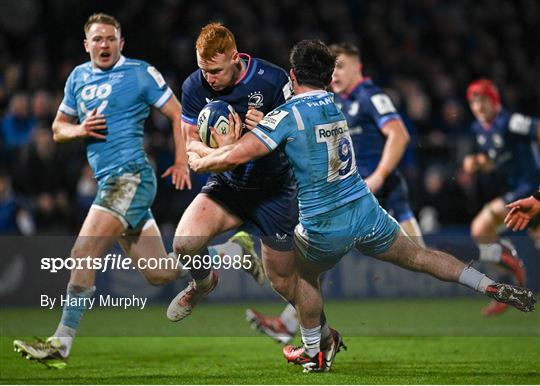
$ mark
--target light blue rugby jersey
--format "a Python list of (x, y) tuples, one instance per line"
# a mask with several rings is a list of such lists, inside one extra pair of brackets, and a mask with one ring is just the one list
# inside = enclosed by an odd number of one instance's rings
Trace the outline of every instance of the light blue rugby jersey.
[(110, 69), (105, 71), (92, 67), (91, 61), (76, 67), (70, 75), (65, 85), (64, 98), (58, 110), (64, 113), (78, 118), (81, 123), (91, 111), (95, 108), (105, 116), (107, 127), (106, 141), (89, 139), (87, 143), (87, 158), (96, 178), (101, 177), (122, 166), (129, 162), (145, 162), (145, 154), (143, 146), (143, 137), (144, 123), (149, 114), (151, 105), (160, 108), (166, 103), (173, 94), (160, 73), (154, 67), (143, 61), (121, 57), (118, 62)]
[(276, 109), (266, 115), (256, 128), (251, 132), (271, 150), (276, 149), (281, 143), (285, 143), (284, 150), (293, 168), (299, 191), (298, 198), (301, 218), (306, 219), (338, 208), (369, 193), (367, 186), (357, 171), (354, 152), (346, 119), (334, 102), (333, 94), (321, 90), (317, 90), (296, 96)]

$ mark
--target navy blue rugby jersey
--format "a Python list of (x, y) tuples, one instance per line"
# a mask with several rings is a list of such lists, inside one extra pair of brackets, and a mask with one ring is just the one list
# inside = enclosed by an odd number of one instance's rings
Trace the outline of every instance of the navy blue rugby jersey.
[[(192, 125), (197, 125), (198, 115), (207, 103), (214, 100), (223, 100), (231, 105), (244, 121), (248, 108), (252, 107), (266, 114), (284, 103), (290, 96), (289, 78), (283, 69), (264, 60), (252, 57), (246, 54), (239, 54), (247, 67), (244, 76), (233, 86), (221, 91), (214, 91), (204, 78), (201, 70), (197, 68), (184, 82), (182, 88), (182, 120)], [(232, 170), (222, 173), (228, 182), (240, 188), (266, 188), (270, 186), (277, 186), (294, 181), (289, 163), (281, 149), (261, 158), (239, 166)], [(244, 127), (244, 132), (248, 131)]]
[(341, 94), (335, 94), (335, 102), (341, 109), (347, 120), (356, 158), (356, 162), (360, 175), (365, 178), (372, 174), (380, 161), (385, 144), (386, 138), (380, 129), (389, 121), (395, 119), (402, 119), (388, 96), (367, 77), (359, 83), (351, 93), (347, 95)]
[(511, 186), (526, 182), (536, 185), (540, 184), (540, 150), (537, 139), (537, 132), (538, 118), (527, 116), (502, 109), (497, 115), (489, 127), (482, 126), (480, 122), (476, 121), (472, 124), (471, 128), (475, 135), (477, 150), (487, 155), (490, 160), (496, 165), (497, 169), (505, 173)]

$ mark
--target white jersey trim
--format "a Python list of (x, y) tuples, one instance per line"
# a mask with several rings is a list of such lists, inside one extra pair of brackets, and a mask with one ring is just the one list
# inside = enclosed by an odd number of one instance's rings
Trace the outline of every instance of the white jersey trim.
[(77, 117), (78, 115), (76, 110), (66, 105), (65, 103), (61, 103), (58, 110), (68, 115)]
[(172, 95), (172, 90), (168, 87), (166, 91), (164, 93), (153, 105), (155, 107), (159, 109), (165, 104)]
[(271, 150), (277, 149), (278, 145), (278, 144), (259, 128), (257, 127), (250, 132), (252, 133), (260, 140)]

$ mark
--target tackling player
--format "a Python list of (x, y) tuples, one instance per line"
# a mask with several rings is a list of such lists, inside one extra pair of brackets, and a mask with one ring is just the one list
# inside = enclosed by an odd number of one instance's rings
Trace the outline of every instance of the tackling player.
[[(354, 153), (346, 119), (333, 101), (333, 95), (324, 90), (330, 83), (335, 61), (334, 56), (322, 42), (315, 40), (304, 40), (293, 46), (290, 57), (291, 66), (290, 75), (295, 95), (291, 100), (265, 116), (255, 129), (241, 137), (236, 143), (224, 146), (208, 155), (189, 153), (190, 168), (197, 172), (217, 172), (228, 170), (274, 151), (284, 145), (284, 150), (292, 165), (299, 192), (300, 223), (295, 228), (296, 271), (298, 280), (295, 284), (293, 301), (298, 312), (303, 345), (299, 347), (285, 346), (283, 352), (288, 361), (302, 366), (305, 372), (328, 371), (341, 344), (341, 339), (334, 340), (329, 348), (322, 348), (320, 316), (323, 308), (323, 301), (319, 283), (319, 275), (334, 265), (355, 246), (360, 252), (414, 271), (427, 273), (441, 280), (458, 282), (474, 290), (510, 304), (525, 312), (532, 311), (536, 300), (530, 290), (505, 284), (498, 284), (473, 268), (445, 253), (428, 249), (417, 244), (402, 231), (399, 225), (378, 203), (357, 171)], [(232, 131), (236, 133), (241, 120), (237, 116)]]
[[(409, 139), (409, 135), (399, 114), (388, 96), (368, 78), (363, 76), (359, 49), (351, 43), (342, 43), (329, 46), (336, 59), (336, 65), (333, 73), (331, 87), (335, 94), (334, 100), (346, 118), (354, 150), (356, 165), (360, 174), (383, 208), (400, 223), (401, 228), (419, 244), (424, 245), (420, 229), (408, 202), (407, 185), (401, 173), (396, 169), (406, 149)], [(251, 325), (269, 336), (285, 344), (292, 339), (298, 328), (297, 316), (293, 306), (288, 304), (279, 317), (268, 317), (253, 309), (246, 310), (246, 316)]]
[[(150, 257), (167, 258), (160, 232), (150, 209), (156, 193), (156, 177), (143, 149), (143, 127), (152, 105), (170, 120), (173, 128), (176, 151), (175, 163), (162, 176), (171, 175), (177, 189), (191, 188), (184, 141), (180, 129), (181, 106), (157, 69), (145, 62), (124, 57), (121, 53), (124, 43), (119, 22), (112, 16), (101, 13), (90, 16), (84, 26), (84, 46), (91, 60), (76, 67), (69, 76), (65, 86), (64, 97), (52, 126), (55, 141), (61, 143), (83, 139), (87, 145), (87, 157), (98, 183), (98, 191), (93, 204), (86, 217), (70, 255), (73, 259), (100, 258), (117, 240), (128, 256), (135, 261)], [(35, 359), (50, 367), (61, 368), (65, 366), (85, 308), (67, 304), (64, 308), (61, 320), (55, 333), (47, 341), (27, 342), (15, 340), (14, 347), (30, 359)], [(67, 290), (67, 297), (82, 299), (91, 298), (95, 291), (96, 271), (85, 268), (72, 270)], [(140, 271), (150, 283), (157, 285), (172, 281), (180, 275), (180, 268), (156, 270), (146, 269)]]
[[(281, 151), (277, 151), (226, 172), (210, 176), (207, 183), (185, 211), (178, 225), (173, 246), (176, 255), (212, 255), (224, 253), (231, 256), (241, 254), (239, 250), (233, 250), (230, 245), (206, 248), (208, 244), (216, 235), (248, 223), (254, 227), (261, 237), (263, 262), (267, 275), (275, 290), (282, 294), (288, 288), (294, 259), (292, 243), (293, 230), (298, 220), (297, 196), (294, 178), (286, 157)], [(220, 23), (210, 23), (202, 28), (196, 42), (196, 53), (198, 68), (184, 82), (182, 88), (182, 129), (187, 135), (188, 148), (206, 154), (214, 151), (200, 141), (197, 126), (197, 117), (206, 104), (213, 100), (221, 100), (229, 103), (245, 122), (245, 129), (252, 129), (263, 116), (283, 103), (290, 93), (288, 76), (284, 70), (264, 60), (238, 52), (234, 34)], [(209, 269), (191, 269), (193, 280), (169, 305), (167, 316), (171, 321), (178, 321), (190, 315), (197, 303), (217, 285), (218, 279), (217, 274)], [(244, 249), (254, 254), (253, 245), (250, 240), (244, 244)], [(261, 268), (260, 273), (262, 279), (264, 274)]]
[[(540, 183), (540, 125), (538, 119), (502, 109), (498, 88), (488, 79), (480, 79), (473, 82), (468, 86), (466, 95), (471, 109), (476, 119), (471, 128), (476, 137), (478, 153), (465, 156), (463, 164), (464, 171), (471, 174), (481, 171), (497, 170), (505, 173), (510, 191), (486, 204), (473, 220), (470, 233), (480, 249), (479, 260), (497, 264), (512, 272), (519, 286), (525, 285), (526, 277), (524, 266), (515, 249), (508, 240), (500, 239), (498, 232), (508, 211), (505, 205), (517, 199), (529, 196), (537, 189)], [(482, 311), (486, 315), (500, 314), (507, 309), (507, 305), (493, 301)]]

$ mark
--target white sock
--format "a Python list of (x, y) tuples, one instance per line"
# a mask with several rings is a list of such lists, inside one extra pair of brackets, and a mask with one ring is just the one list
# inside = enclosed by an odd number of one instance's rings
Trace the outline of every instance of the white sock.
[[(232, 242), (228, 241), (228, 242), (221, 244), (216, 245), (209, 247), (209, 252), (210, 250), (212, 256), (215, 255), (216, 254), (221, 256), (225, 255), (232, 256), (242, 256), (243, 253), (242, 248), (239, 244)], [(214, 253), (213, 251), (215, 251), (215, 254)]]
[(499, 263), (501, 260), (502, 250), (502, 246), (498, 243), (485, 243), (478, 245), (480, 251), (479, 260), (488, 262)]
[(302, 340), (304, 344), (306, 354), (310, 357), (314, 356), (320, 352), (321, 332), (321, 327), (320, 325), (314, 328), (304, 328), (300, 325), (301, 336), (302, 334)]
[(458, 279), (458, 282), (478, 292), (485, 293), (486, 287), (490, 285), (496, 283), (484, 274), (471, 267), (466, 267), (461, 273)]
[(296, 309), (290, 304), (288, 304), (284, 309), (281, 314), (280, 317), (281, 318), (283, 323), (289, 332), (293, 334), (298, 330), (299, 324), (298, 322)]
[(53, 335), (53, 337), (58, 339), (62, 345), (58, 350), (63, 357), (66, 358), (69, 356), (72, 346), (74, 338), (76, 334), (76, 330), (73, 329), (62, 324), (59, 324), (56, 331)]

